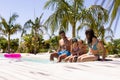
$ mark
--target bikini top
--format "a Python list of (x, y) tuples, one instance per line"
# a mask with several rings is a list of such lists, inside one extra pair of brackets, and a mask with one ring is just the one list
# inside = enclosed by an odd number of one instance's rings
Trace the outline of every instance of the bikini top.
[(92, 48), (93, 50), (97, 50), (97, 48), (98, 40), (94, 43), (96, 44), (90, 45), (92, 44), (88, 44), (89, 48)]
[(75, 53), (76, 52), (81, 48), (77, 47), (79, 48), (74, 48), (72, 49)]

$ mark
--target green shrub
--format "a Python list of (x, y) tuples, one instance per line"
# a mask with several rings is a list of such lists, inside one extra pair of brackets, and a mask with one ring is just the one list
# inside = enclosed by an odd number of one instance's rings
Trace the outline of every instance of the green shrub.
[(48, 52), (48, 49), (40, 49), (39, 51), (40, 53), (47, 52)]

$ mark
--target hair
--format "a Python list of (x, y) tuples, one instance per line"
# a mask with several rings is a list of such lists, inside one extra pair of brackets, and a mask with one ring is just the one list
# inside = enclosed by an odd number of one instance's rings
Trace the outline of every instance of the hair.
[(59, 33), (59, 35), (63, 33), (65, 34), (65, 31), (64, 30), (60, 30)]
[(82, 39), (81, 41), (83, 43), (84, 43)]
[(93, 37), (96, 38), (95, 34), (94, 36), (94, 31), (92, 29), (88, 29), (88, 31), (87, 29), (85, 33), (87, 37), (88, 34), (90, 36), (85, 38), (87, 38), (88, 44), (92, 43), (92, 39)]
[(75, 37), (74, 39), (73, 37), (72, 42), (78, 42), (78, 41)]

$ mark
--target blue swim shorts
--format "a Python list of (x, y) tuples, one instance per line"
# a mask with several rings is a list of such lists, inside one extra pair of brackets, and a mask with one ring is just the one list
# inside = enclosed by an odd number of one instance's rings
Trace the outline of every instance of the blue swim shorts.
[(70, 52), (66, 50), (61, 50), (63, 51), (59, 51), (58, 54), (59, 55), (66, 54), (68, 57), (71, 53)]

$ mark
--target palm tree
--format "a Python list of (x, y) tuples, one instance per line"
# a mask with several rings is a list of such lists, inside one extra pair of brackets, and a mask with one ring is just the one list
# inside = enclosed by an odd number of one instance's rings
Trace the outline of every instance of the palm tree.
[[(111, 14), (111, 19), (109, 28), (111, 28), (111, 24), (112, 25), (114, 20), (116, 20), (114, 30), (115, 31), (117, 27), (118, 22), (120, 18), (120, 14), (119, 16), (120, 12), (120, 0), (109, 0), (111, 1), (107, 0), (102, 0), (101, 3), (102, 7), (104, 5), (109, 6), (108, 9), (109, 10), (109, 14)], [(96, 0), (95, 4), (98, 4), (96, 3), (100, 0)], [(104, 3), (108, 2), (107, 3), (107, 4)]]
[(83, 0), (48, 0), (45, 5), (44, 7), (45, 9), (48, 8), (49, 10), (50, 6), (54, 11), (54, 13), (49, 17), (45, 23), (49, 28), (50, 26), (51, 31), (53, 32), (58, 30), (59, 29), (64, 29), (66, 32), (69, 28), (69, 23), (72, 27), (72, 37), (75, 37), (76, 35), (76, 25), (79, 19), (79, 15), (82, 9), (83, 5)]
[(8, 23), (5, 19), (6, 18), (0, 17), (1, 18), (0, 27), (0, 31), (5, 35), (8, 37), (8, 53), (10, 53), (10, 39), (11, 41), (10, 36), (12, 35), (16, 33), (16, 32), (21, 30), (21, 25), (20, 24), (16, 24), (15, 22), (16, 20), (19, 16), (17, 14), (13, 14), (9, 19)]
[(32, 42), (34, 46), (34, 54), (36, 54), (37, 45), (38, 39), (40, 33), (43, 33), (43, 29), (45, 28), (42, 28), (46, 26), (42, 25), (41, 20), (43, 13), (40, 17), (36, 17), (35, 21), (32, 21), (31, 19), (27, 21), (24, 25), (23, 31), (23, 35), (25, 33), (27, 29), (31, 28), (31, 32), (33, 39), (32, 37)]
[(33, 34), (27, 34), (23, 36), (23, 38), (24, 42), (21, 43), (23, 43), (21, 47), (22, 49), (23, 47), (23, 51), (29, 53), (33, 51), (32, 39), (31, 41), (32, 37)]
[(85, 28), (85, 26), (89, 28), (93, 29), (97, 37), (99, 37), (103, 40), (104, 40), (105, 32), (106, 30), (104, 26), (105, 23), (108, 22), (108, 14), (107, 10), (102, 7), (99, 5), (93, 5), (88, 9), (84, 9), (81, 13), (81, 18), (80, 16), (81, 23), (77, 30), (79, 31), (80, 29)]

